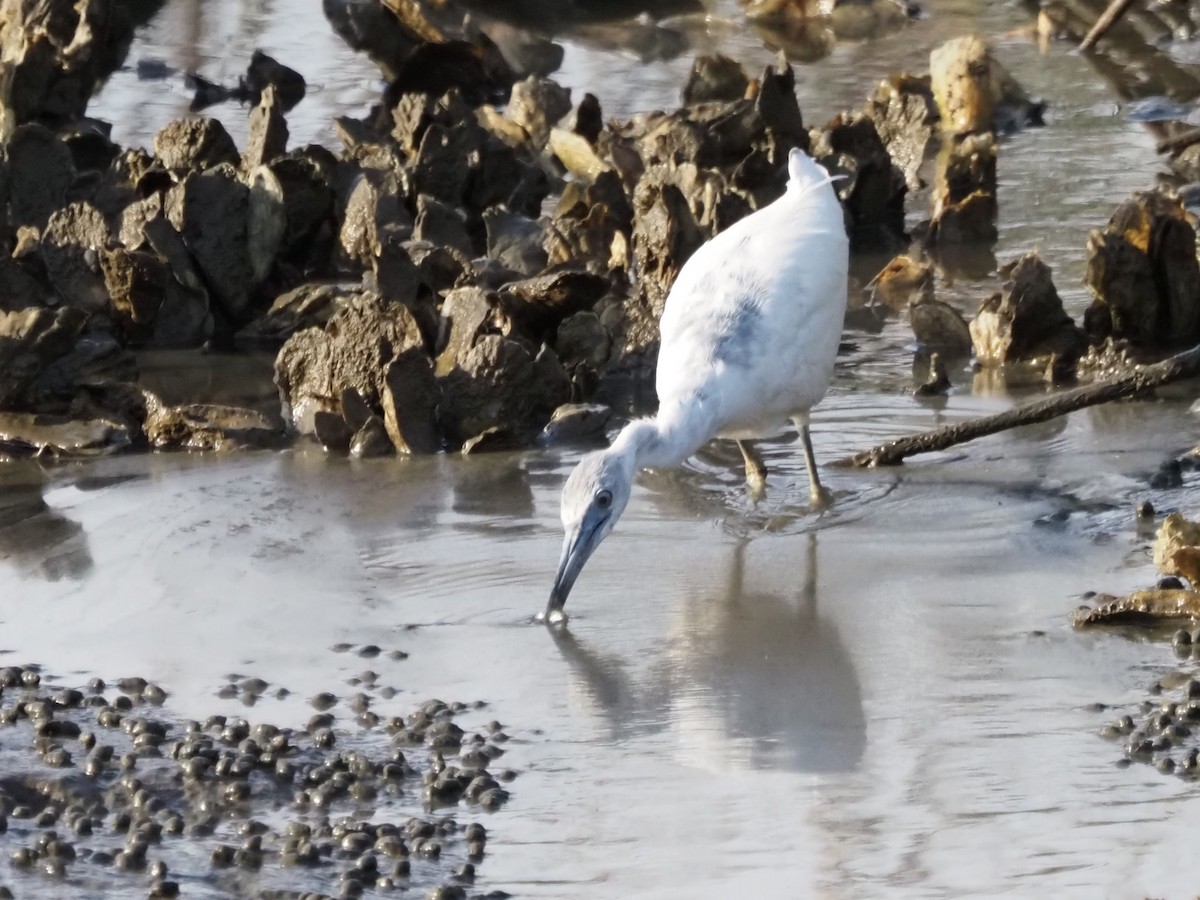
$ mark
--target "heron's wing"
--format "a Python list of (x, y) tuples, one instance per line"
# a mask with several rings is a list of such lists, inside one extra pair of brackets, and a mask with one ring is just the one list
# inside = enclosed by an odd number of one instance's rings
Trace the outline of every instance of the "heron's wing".
[(808, 408), (824, 394), (842, 326), (846, 295), (846, 239), (839, 205), (830, 188), (814, 197), (785, 197), (739, 222), (700, 248), (686, 263), (668, 297), (660, 325), (661, 343), (656, 385), (661, 403), (684, 402), (700, 392), (727, 412), (757, 410), (787, 416), (794, 401), (796, 410)]

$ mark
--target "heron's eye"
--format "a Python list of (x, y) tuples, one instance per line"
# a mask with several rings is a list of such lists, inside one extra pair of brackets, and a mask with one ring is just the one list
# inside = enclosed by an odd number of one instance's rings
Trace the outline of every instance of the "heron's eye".
[(596, 493), (594, 500), (596, 506), (601, 510), (605, 510), (611, 507), (613, 498), (611, 492), (607, 490), (601, 490)]

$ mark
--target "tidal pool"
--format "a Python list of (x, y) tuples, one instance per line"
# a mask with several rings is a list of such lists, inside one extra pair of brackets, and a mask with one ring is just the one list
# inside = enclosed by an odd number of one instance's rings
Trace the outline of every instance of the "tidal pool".
[[(298, 727), (312, 714), (304, 699), (362, 672), (364, 660), (329, 649), (339, 643), (404, 649), (408, 659), (371, 663), (398, 693), (375, 711), (402, 713), (427, 697), (484, 702), (513, 736), (503, 763), (519, 772), (508, 805), (487, 819), (491, 839), (474, 888), (531, 897), (734, 897), (1191, 896), (1191, 836), (1200, 825), (1200, 789), (1144, 766), (1119, 768), (1120, 748), (1095, 736), (1105, 719), (1092, 704), (1132, 709), (1162, 672), (1179, 667), (1165, 644), (1071, 630), (1067, 617), (1089, 588), (1121, 593), (1154, 578), (1133, 504), (1196, 512), (1195, 475), (1178, 491), (1150, 491), (1147, 482), (1162, 460), (1200, 442), (1187, 388), (1167, 399), (1093, 409), (878, 472), (825, 468), (837, 505), (822, 517), (806, 514), (804, 466), (787, 442), (767, 444), (768, 497), (756, 505), (745, 496), (736, 448), (714, 445), (681, 471), (644, 474), (618, 529), (593, 559), (571, 595), (568, 633), (531, 624), (545, 601), (559, 550), (558, 491), (580, 451), (563, 449), (477, 457), (344, 461), (310, 448), (240, 456), (143, 455), (64, 465), (8, 464), (0, 473), (0, 661), (40, 663), (66, 683), (139, 674), (164, 686), (179, 717), (224, 713)], [(859, 103), (888, 72), (924, 68), (928, 50), (949, 37), (981, 29), (1029, 90), (1048, 100), (1047, 126), (1004, 137), (1000, 152), (1000, 260), (1039, 247), (1073, 316), (1082, 314), (1085, 236), (1134, 190), (1149, 188), (1162, 168), (1144, 126), (1126, 119), (1108, 87), (1069, 46), (1038, 53), (1023, 4), (930, 0), (926, 16), (892, 37), (838, 46), (827, 60), (797, 68), (801, 106), (812, 124)], [(305, 73), (314, 89), (290, 118), (294, 140), (332, 142), (331, 117), (363, 112), (380, 90), (374, 66), (342, 47), (316, 12), (298, 17), (292, 4), (170, 0), (131, 53), (229, 78), (257, 45)], [(904, 320), (852, 321), (831, 394), (814, 415), (814, 437), (821, 464), (901, 434), (1008, 407), (1014, 398), (963, 367), (948, 399), (924, 404), (910, 396), (912, 336)], [(596, 93), (612, 116), (675, 104), (693, 53), (652, 62), (577, 36), (567, 39), (563, 83)], [(173, 401), (227, 399), (270, 408), (269, 361), (185, 355), (145, 358), (148, 378)], [(189, 102), (182, 89), (151, 90), (130, 71), (116, 75), (92, 107), (123, 142), (144, 143)], [(722, 49), (756, 69), (775, 58), (730, 2), (712, 2), (708, 19), (675, 23), (698, 50)], [(232, 672), (291, 690), (252, 709), (216, 696)], [(938, 295), (969, 313), (999, 283), (994, 276), (941, 278)], [(29, 876), (17, 895), (55, 896), (56, 885)], [(244, 110), (216, 109), (236, 133)], [(865, 281), (875, 261), (857, 260)]]

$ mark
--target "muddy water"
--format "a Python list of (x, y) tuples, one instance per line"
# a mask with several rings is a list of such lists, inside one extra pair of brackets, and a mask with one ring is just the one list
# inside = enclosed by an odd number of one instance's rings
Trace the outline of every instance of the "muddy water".
[[(557, 636), (529, 622), (544, 602), (560, 544), (556, 496), (577, 452), (352, 463), (305, 451), (224, 459), (184, 456), (131, 457), (45, 470), (28, 463), (3, 471), (0, 534), (0, 641), (6, 662), (40, 662), (67, 682), (137, 673), (165, 686), (177, 715), (247, 714), (238, 701), (216, 698), (229, 673), (259, 677), (293, 694), (259, 700), (253, 718), (300, 726), (312, 712), (303, 699), (372, 667), (400, 693), (375, 711), (404, 713), (426, 697), (485, 702), (513, 736), (504, 763), (519, 771), (508, 806), (487, 821), (492, 840), (476, 886), (539, 897), (912, 896), (1182, 896), (1195, 890), (1189, 852), (1200, 817), (1197, 787), (1143, 767), (1117, 768), (1120, 749), (1094, 736), (1105, 719), (1089, 705), (1133, 706), (1173, 661), (1164, 645), (1070, 631), (1066, 617), (1086, 589), (1122, 590), (1146, 584), (1151, 570), (1131, 512), (1135, 498), (1195, 511), (1196, 490), (1154, 493), (1144, 486), (1162, 458), (1200, 442), (1200, 424), (1181, 398), (1088, 411), (884, 472), (827, 471), (839, 503), (821, 518), (806, 513), (803, 468), (786, 443), (768, 445), (769, 497), (752, 506), (738, 483), (736, 450), (715, 446), (680, 472), (646, 474), (618, 531), (589, 565), (570, 602), (571, 632)], [(922, 60), (929, 46), (970, 29), (991, 33), (1010, 68), (1051, 103), (1048, 127), (1006, 138), (1001, 153), (1001, 258), (1039, 245), (1073, 314), (1082, 312), (1083, 238), (1131, 191), (1152, 185), (1158, 165), (1143, 127), (1128, 121), (1085, 61), (1060, 48), (1045, 56), (1012, 28), (1027, 22), (1015, 4), (929, 2), (929, 16), (895, 37), (838, 47), (827, 61), (799, 70), (802, 106), (812, 122), (859, 101), (879, 76)], [(232, 77), (255, 45), (302, 69), (316, 88), (290, 118), (294, 139), (330, 141), (329, 118), (363, 110), (378, 90), (374, 68), (343, 49), (318, 16), (294, 16), (291, 3), (170, 2), (133, 51), (214, 77)], [(943, 403), (922, 406), (909, 396), (911, 335), (902, 321), (847, 333), (856, 350), (842, 359), (831, 395), (814, 417), (818, 454), (824, 461), (903, 433), (1006, 407), (1012, 399), (957, 371), (960, 388)], [(612, 115), (674, 103), (689, 58), (653, 61), (598, 48), (595, 37), (568, 41), (564, 81), (597, 92)], [(117, 120), (117, 139), (140, 143), (188, 104), (181, 84), (149, 89), (130, 71), (114, 77), (93, 112)], [(228, 361), (191, 357), (182, 379), (160, 358), (146, 360), (156, 385), (179, 400), (221, 398), (270, 405), (253, 363), (230, 385)], [(761, 66), (772, 54), (736, 21), (736, 6), (718, 2), (710, 20), (674, 23), (693, 40)], [(993, 277), (943, 279), (939, 294), (968, 310), (995, 285)], [(409, 659), (370, 661), (329, 649), (340, 642), (404, 649)], [(218, 108), (235, 131), (243, 111)]]

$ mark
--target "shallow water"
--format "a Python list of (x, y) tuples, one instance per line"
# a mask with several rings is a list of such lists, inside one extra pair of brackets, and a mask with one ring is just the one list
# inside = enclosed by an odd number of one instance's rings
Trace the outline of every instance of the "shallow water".
[[(9, 662), (39, 662), (68, 681), (139, 674), (163, 684), (180, 716), (225, 712), (299, 726), (311, 712), (302, 699), (361, 672), (365, 661), (329, 649), (339, 641), (407, 650), (408, 660), (369, 663), (401, 693), (375, 711), (404, 713), (424, 697), (486, 702), (513, 737), (504, 763), (520, 771), (510, 803), (487, 822), (492, 837), (477, 887), (543, 897), (732, 897), (1186, 896), (1195, 891), (1189, 860), (1200, 813), (1197, 787), (1141, 766), (1117, 768), (1120, 749), (1094, 736), (1104, 719), (1089, 703), (1133, 707), (1173, 661), (1164, 645), (1071, 630), (1066, 620), (1084, 590), (1128, 591), (1154, 577), (1131, 510), (1136, 499), (1195, 511), (1196, 488), (1156, 493), (1144, 487), (1161, 460), (1200, 441), (1186, 391), (1176, 400), (1094, 409), (882, 471), (826, 470), (839, 502), (823, 517), (806, 512), (803, 465), (786, 442), (767, 445), (768, 499), (751, 505), (738, 478), (736, 449), (712, 446), (682, 471), (644, 475), (618, 530), (589, 565), (571, 597), (569, 634), (530, 624), (544, 602), (559, 550), (557, 498), (576, 451), (362, 462), (330, 459), (313, 450), (235, 457), (139, 456), (43, 469), (29, 462), (0, 471), (0, 642)], [(892, 38), (838, 47), (827, 61), (798, 69), (803, 110), (814, 123), (859, 100), (890, 70), (921, 67), (927, 49), (969, 29), (993, 34), (1002, 60), (1051, 105), (1047, 127), (1006, 137), (1001, 152), (1001, 259), (1038, 245), (1073, 315), (1083, 312), (1084, 239), (1131, 191), (1151, 186), (1160, 168), (1144, 126), (1128, 120), (1086, 61), (1057, 46), (1046, 56), (1014, 28), (1029, 22), (1017, 3), (928, 2), (929, 16)], [(257, 45), (303, 71), (316, 88), (290, 118), (294, 141), (331, 140), (330, 117), (364, 110), (379, 90), (373, 66), (344, 49), (318, 16), (289, 15), (291, 4), (170, 1), (132, 53), (230, 79)], [(900, 434), (1007, 407), (1012, 400), (960, 371), (947, 401), (923, 406), (909, 395), (911, 331), (895, 320), (846, 334), (857, 349), (840, 360), (835, 386), (813, 420), (819, 458), (825, 462)], [(673, 104), (690, 58), (648, 63), (581, 38), (568, 41), (563, 81), (598, 93), (610, 115)], [(144, 360), (156, 386), (179, 401), (221, 398), (269, 409), (274, 400), (251, 372), (231, 382), (228, 360), (190, 356), (184, 378), (170, 376), (178, 358)], [(189, 102), (181, 89), (149, 90), (128, 71), (113, 78), (92, 112), (116, 119), (118, 140), (142, 143)], [(773, 55), (722, 1), (709, 22), (676, 22), (692, 38), (761, 67)], [(250, 710), (215, 695), (230, 673), (259, 677), (294, 692)], [(996, 286), (994, 277), (940, 282), (939, 295), (969, 310)], [(218, 108), (236, 132), (244, 111)]]

